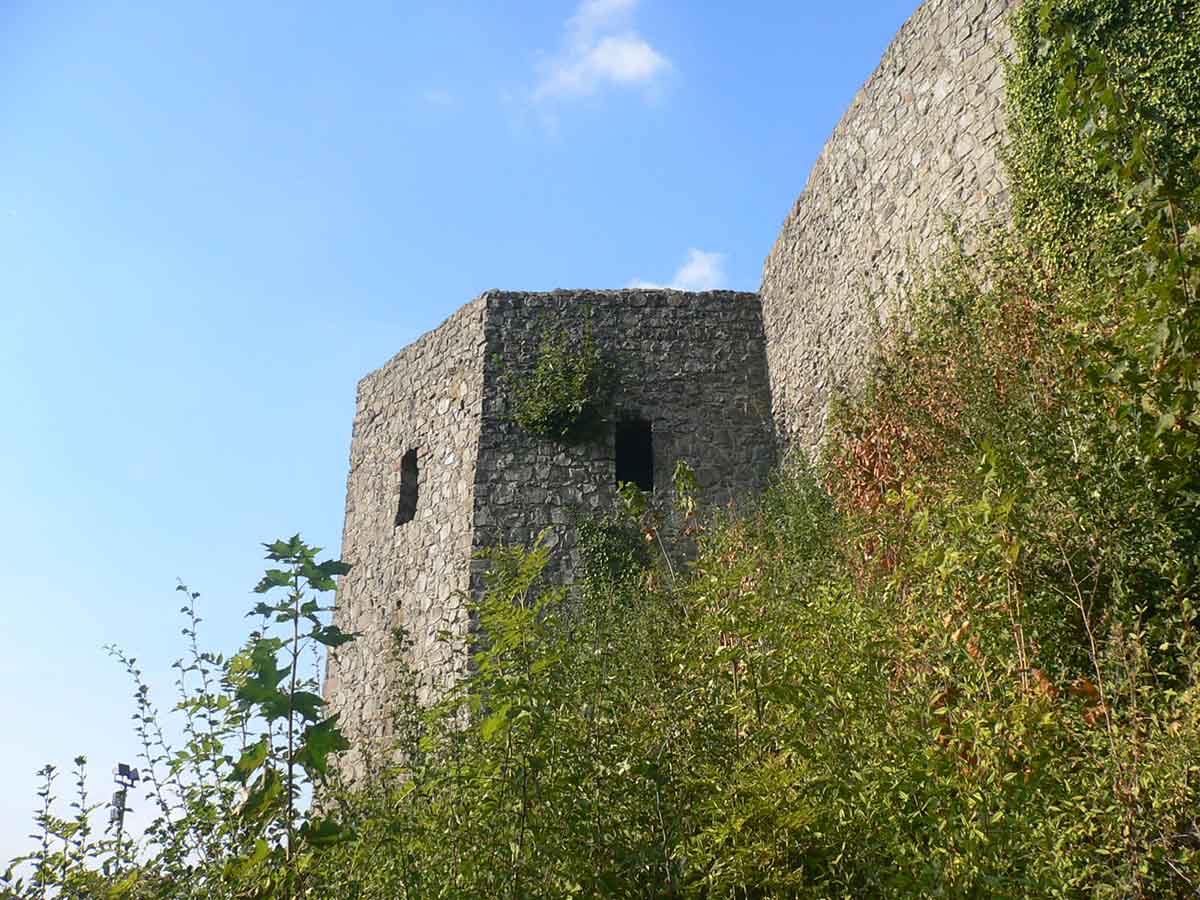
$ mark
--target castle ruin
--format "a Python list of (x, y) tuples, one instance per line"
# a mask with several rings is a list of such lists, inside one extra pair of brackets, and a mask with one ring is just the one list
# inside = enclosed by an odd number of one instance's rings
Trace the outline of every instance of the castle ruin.
[[(902, 28), (826, 144), (766, 261), (760, 293), (648, 291), (485, 292), (359, 383), (350, 460), (342, 557), (354, 567), (339, 585), (336, 623), (361, 637), (330, 656), (325, 693), (348, 735), (368, 742), (385, 737), (394, 629), (402, 624), (412, 640), (408, 662), (422, 673), (426, 701), (462, 670), (440, 633), (462, 638), (472, 625), (466, 603), (481, 587), (478, 551), (498, 543), (528, 543), (545, 529), (560, 579), (569, 579), (577, 564), (573, 516), (612, 508), (619, 472), (631, 472), (661, 500), (668, 501), (670, 472), (681, 459), (694, 469), (710, 503), (721, 504), (758, 491), (781, 453), (811, 450), (820, 440), (831, 394), (863, 372), (878, 324), (903, 313), (894, 300), (914, 269), (940, 245), (948, 216), (967, 228), (1007, 208), (1007, 194), (999, 155), (1004, 141), (1003, 62), (1009, 43), (1004, 18), (1018, 0), (927, 0)], [(504, 361), (533, 360), (547, 325), (580, 335), (585, 327), (617, 371), (609, 429), (595, 441), (571, 445), (533, 435), (512, 423), (502, 376)]]

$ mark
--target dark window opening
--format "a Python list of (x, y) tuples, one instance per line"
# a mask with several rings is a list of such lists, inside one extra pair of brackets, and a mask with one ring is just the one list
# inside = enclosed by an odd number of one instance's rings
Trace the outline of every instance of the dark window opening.
[(632, 482), (642, 491), (651, 492), (654, 486), (653, 444), (651, 422), (647, 420), (637, 419), (617, 423), (615, 433), (616, 482)]
[(407, 451), (402, 458), (400, 466), (400, 485), (399, 502), (394, 525), (399, 526), (412, 521), (415, 516), (418, 498), (418, 471), (417, 450), (414, 448)]

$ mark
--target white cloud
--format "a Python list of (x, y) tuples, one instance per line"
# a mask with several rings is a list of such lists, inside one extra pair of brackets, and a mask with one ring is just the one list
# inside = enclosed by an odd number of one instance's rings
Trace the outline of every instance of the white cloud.
[(724, 269), (725, 253), (707, 252), (691, 248), (685, 261), (675, 273), (671, 282), (667, 285), (635, 279), (629, 286), (635, 288), (663, 288), (686, 291), (704, 291), (721, 289), (727, 284), (727, 277)]
[(725, 255), (720, 253), (708, 253), (693, 248), (689, 250), (688, 259), (675, 275), (672, 283), (684, 290), (714, 290), (726, 284), (726, 276), (723, 268)]
[(598, 32), (628, 25), (638, 0), (583, 0), (574, 15), (568, 20), (567, 27), (569, 39), (585, 44)]
[(534, 102), (590, 95), (609, 85), (652, 88), (659, 77), (671, 68), (670, 61), (646, 41), (632, 26), (632, 14), (639, 0), (584, 0), (566, 24), (563, 45), (558, 53), (541, 66), (541, 76), (533, 92)]

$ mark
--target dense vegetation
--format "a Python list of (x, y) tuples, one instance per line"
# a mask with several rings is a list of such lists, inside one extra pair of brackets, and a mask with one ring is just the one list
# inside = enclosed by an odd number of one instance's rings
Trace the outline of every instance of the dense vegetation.
[[(676, 471), (677, 492), (699, 552), (683, 571), (657, 550), (658, 513), (630, 490), (611, 517), (585, 525), (586, 574), (566, 589), (543, 582), (546, 548), (497, 547), (472, 673), (433, 710), (419, 709), (402, 682), (393, 700), (395, 745), (375, 761), (375, 779), (355, 790), (329, 781), (328, 755), (344, 745), (314, 694), (290, 687), (305, 620), (312, 640), (333, 645), (347, 637), (324, 629), (302, 587), (325, 589), (338, 569), (295, 540), (269, 548), (285, 565), (262, 584), (287, 596), (258, 610), (283, 624), (285, 644), (259, 635), (231, 661), (193, 651), (180, 673), (197, 684), (185, 702), (190, 748), (165, 761), (164, 813), (138, 856), (44, 811), (44, 840), (8, 893), (17, 897), (662, 897), (873, 896), (1185, 897), (1200, 892), (1200, 188), (1200, 2), (1060, 0), (1022, 8), (1014, 25), (1020, 56), (1010, 75), (1016, 221), (948, 254), (912, 292), (910, 326), (883, 345), (867, 388), (840, 404), (822, 460), (789, 466), (753, 510), (701, 519), (686, 468)], [(323, 782), (319, 811), (304, 810), (300, 780)], [(155, 758), (154, 715), (139, 687), (148, 758)]]

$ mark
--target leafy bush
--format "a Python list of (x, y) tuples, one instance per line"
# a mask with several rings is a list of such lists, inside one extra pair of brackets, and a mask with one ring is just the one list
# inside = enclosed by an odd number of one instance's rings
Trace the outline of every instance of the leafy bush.
[(543, 334), (536, 362), (530, 372), (506, 373), (513, 411), (511, 417), (514, 422), (532, 433), (551, 439), (572, 443), (591, 439), (604, 420), (612, 387), (612, 368), (604, 359), (589, 330), (580, 338), (573, 338), (564, 328), (546, 329)]

